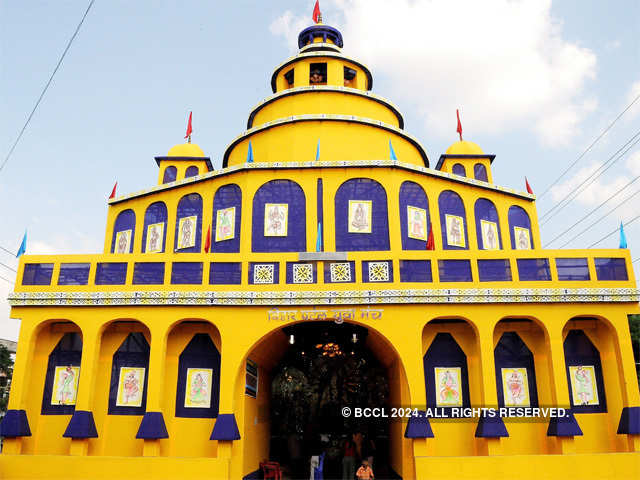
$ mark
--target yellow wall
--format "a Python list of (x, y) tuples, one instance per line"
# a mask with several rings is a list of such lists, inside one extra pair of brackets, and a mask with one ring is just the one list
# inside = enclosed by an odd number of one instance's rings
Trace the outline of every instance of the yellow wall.
[(327, 63), (327, 85), (340, 86), (344, 86), (344, 66), (356, 70), (355, 84), (349, 86), (362, 90), (369, 90), (369, 84), (365, 73), (362, 68), (344, 58), (335, 58), (330, 56), (330, 54), (309, 56), (306, 54), (291, 64), (281, 69), (278, 73), (276, 79), (276, 91), (278, 92), (290, 88), (288, 83), (283, 76), (292, 69), (294, 69), (294, 87), (310, 86), (310, 65), (313, 63)]

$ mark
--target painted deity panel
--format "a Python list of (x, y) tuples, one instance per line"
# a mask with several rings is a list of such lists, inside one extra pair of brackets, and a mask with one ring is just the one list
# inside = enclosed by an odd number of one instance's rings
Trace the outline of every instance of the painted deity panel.
[(348, 223), (348, 233), (371, 233), (372, 229), (372, 201), (368, 200), (349, 200)]
[(586, 405), (599, 405), (599, 400), (594, 365), (588, 366), (570, 366), (569, 371), (571, 383), (573, 402), (573, 406)]
[(213, 369), (193, 368), (187, 368), (187, 375), (184, 408), (210, 408), (211, 404), (211, 389), (213, 373)]
[(427, 241), (427, 219), (426, 210), (421, 208), (411, 206), (407, 206), (408, 237), (419, 240)]
[(221, 209), (216, 212), (216, 222), (215, 241), (218, 242), (235, 238), (235, 207), (228, 207), (230, 208)]
[(528, 385), (527, 368), (517, 367), (515, 368), (501, 368), (501, 372), (503, 387), (504, 405), (508, 407), (515, 406), (530, 406), (530, 399)]
[(446, 224), (446, 234), (447, 242), (449, 246), (465, 247), (466, 245), (464, 231), (464, 220), (462, 217), (453, 215), (445, 214)]
[(265, 203), (264, 218), (264, 237), (286, 237), (288, 229), (288, 204), (277, 204)]
[(495, 250), (499, 249), (499, 244), (497, 224), (493, 222), (485, 220), (481, 220), (481, 224), (482, 238), (483, 249), (488, 250)]
[(139, 367), (121, 367), (119, 376), (117, 397), (116, 400), (116, 406), (127, 407), (142, 407), (145, 372), (145, 368)]
[(196, 242), (197, 216), (187, 216), (189, 217), (184, 217), (179, 220), (178, 237), (178, 249), (182, 249), (194, 247)]
[(435, 367), (436, 399), (436, 407), (443, 407), (462, 406), (463, 402), (461, 384), (461, 367)]
[(115, 253), (120, 254), (130, 253), (131, 238), (132, 234), (132, 229), (121, 231), (116, 233)]
[(55, 369), (52, 395), (51, 402), (52, 405), (75, 405), (76, 403), (78, 383), (79, 380), (80, 366), (56, 366)]
[(513, 227), (514, 229), (515, 246), (517, 250), (526, 250), (531, 249), (530, 232), (528, 228), (517, 227)]
[(161, 253), (163, 249), (164, 225), (165, 226), (164, 222), (147, 225), (147, 232), (145, 250), (146, 253)]

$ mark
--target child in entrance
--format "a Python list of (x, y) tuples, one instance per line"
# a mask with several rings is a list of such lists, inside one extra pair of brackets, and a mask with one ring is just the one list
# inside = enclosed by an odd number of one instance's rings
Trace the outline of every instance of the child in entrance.
[(368, 460), (363, 460), (361, 465), (356, 472), (356, 476), (358, 480), (370, 480), (374, 479), (374, 474), (369, 464)]

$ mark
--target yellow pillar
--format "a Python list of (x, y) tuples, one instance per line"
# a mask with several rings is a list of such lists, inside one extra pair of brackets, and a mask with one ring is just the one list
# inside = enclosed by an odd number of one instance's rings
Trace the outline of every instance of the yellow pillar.
[[(495, 363), (493, 333), (495, 323), (481, 323), (478, 327), (478, 339), (480, 350), (480, 358), (482, 377), (482, 395), (483, 402), (482, 407), (493, 408), (498, 408), (497, 389), (495, 371)], [(488, 455), (502, 455), (502, 440), (499, 436), (498, 438), (483, 438), (486, 443)]]
[[(162, 412), (162, 399), (164, 386), (166, 354), (168, 329), (166, 325), (150, 327), (151, 338), (147, 392), (146, 412)], [(160, 439), (143, 439), (143, 456), (160, 456)], [(145, 322), (149, 326), (151, 322)]]

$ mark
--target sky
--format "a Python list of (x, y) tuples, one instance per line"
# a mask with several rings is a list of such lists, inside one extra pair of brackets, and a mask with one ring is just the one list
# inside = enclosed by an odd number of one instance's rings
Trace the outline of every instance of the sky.
[[(270, 78), (274, 68), (297, 51), (297, 33), (310, 24), (314, 0), (233, 1), (96, 1), (34, 116), (0, 176), (0, 246), (16, 252), (26, 228), (28, 232), (28, 253), (99, 253), (102, 249), (107, 208), (106, 198), (117, 180), (119, 194), (141, 190), (157, 183), (156, 155), (165, 155), (171, 146), (182, 142), (189, 112), (193, 111), (193, 142), (199, 144), (218, 169), (226, 146), (244, 130), (250, 109), (270, 94)], [(526, 175), (535, 193), (542, 195), (640, 93), (640, 1), (562, 0), (429, 1), (423, 0), (320, 0), (324, 23), (337, 27), (344, 36), (344, 53), (371, 67), (375, 92), (397, 105), (405, 117), (405, 129), (421, 141), (433, 163), (457, 139), (455, 110), (460, 109), (464, 138), (478, 143), (486, 153), (496, 154), (493, 170), (494, 183), (523, 190)], [(537, 203), (544, 247), (586, 248), (640, 213), (639, 179), (573, 229), (555, 238), (640, 174), (640, 144), (627, 143), (640, 129), (640, 99), (617, 122)], [(5, 158), (90, 1), (86, 0), (0, 2), (0, 162)], [(19, 319), (10, 319), (6, 298), (13, 286), (0, 279), (0, 338), (18, 339)], [(632, 259), (640, 258), (640, 219), (625, 228)], [(591, 175), (608, 169), (565, 206), (563, 199)], [(0, 250), (0, 262), (15, 269), (18, 260)], [(617, 248), (617, 233), (595, 247)], [(13, 281), (15, 273), (0, 265), (0, 276)], [(603, 215), (630, 196), (628, 201), (608, 215)], [(640, 277), (640, 261), (634, 264)]]

